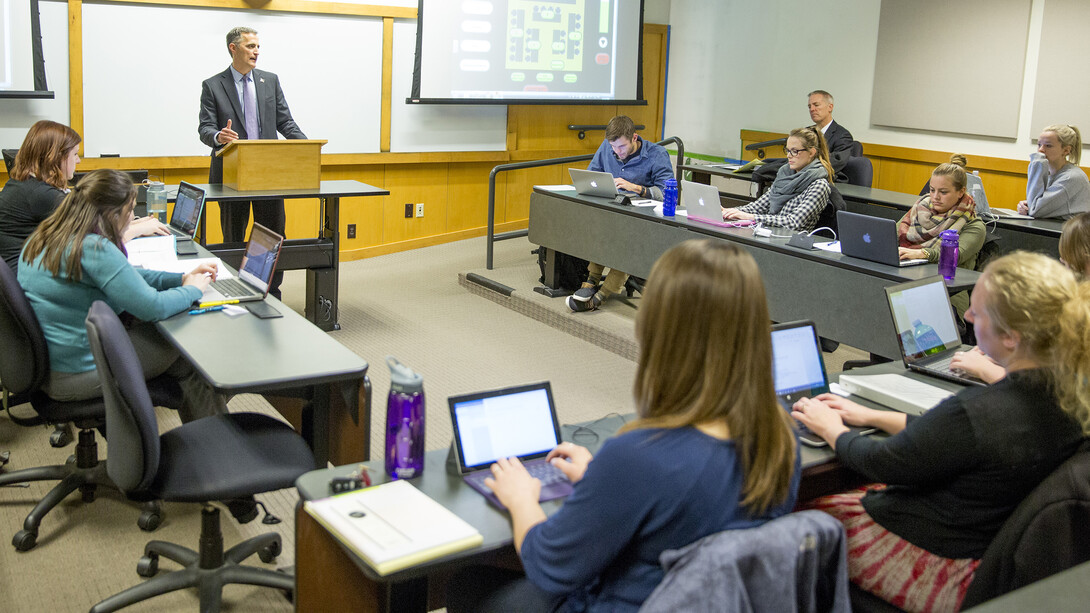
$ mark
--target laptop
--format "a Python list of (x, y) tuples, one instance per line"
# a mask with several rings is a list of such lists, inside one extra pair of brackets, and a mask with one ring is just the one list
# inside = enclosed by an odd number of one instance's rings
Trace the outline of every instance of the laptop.
[(502, 457), (518, 457), (529, 472), (542, 481), (540, 502), (569, 496), (573, 485), (561, 471), (547, 462), (544, 457), (561, 442), (559, 427), (549, 381), (533, 384), (449, 397), (448, 400), (453, 428), (454, 448), (460, 474), (468, 485), (483, 495), (495, 506), (504, 508), (500, 501), (484, 483), (485, 478), (491, 476), (490, 466)]
[[(796, 401), (805, 397), (812, 397), (829, 392), (829, 384), (815, 325), (810, 321), (798, 321), (772, 325), (773, 372), (775, 389), (781, 405), (789, 412)], [(808, 446), (815, 447), (828, 446), (825, 441), (796, 420), (800, 442)], [(871, 427), (849, 427), (852, 431), (868, 435), (876, 430)]]
[(949, 364), (955, 352), (970, 350), (969, 346), (962, 344), (944, 280), (940, 275), (925, 279), (890, 286), (885, 288), (898, 339), (898, 343), (905, 366), (911, 370), (927, 375), (964, 384), (983, 386), (984, 382), (964, 372), (951, 370)]
[(897, 222), (893, 220), (845, 211), (837, 211), (837, 219), (842, 254), (887, 265), (901, 267), (926, 264), (927, 259), (900, 260), (898, 252)]
[(613, 198), (619, 194), (632, 196), (636, 193), (618, 189), (614, 182), (614, 178), (611, 173), (570, 168), (569, 173), (573, 183), (578, 193), (584, 195)]
[(682, 180), (681, 184), (681, 204), (686, 209), (688, 219), (721, 227), (739, 227), (754, 225), (753, 220), (744, 220), (724, 221), (719, 189), (715, 186)]
[(176, 238), (176, 250), (179, 255), (194, 255), (197, 251), (193, 243), (200, 216), (203, 210), (205, 195), (204, 190), (185, 182), (181, 182), (179, 186), (174, 207), (167, 228), (170, 233)]
[(284, 239), (284, 237), (254, 222), (245, 250), (237, 278), (222, 279), (212, 282), (200, 299), (200, 304), (232, 301), (245, 302), (263, 300), (267, 295)]

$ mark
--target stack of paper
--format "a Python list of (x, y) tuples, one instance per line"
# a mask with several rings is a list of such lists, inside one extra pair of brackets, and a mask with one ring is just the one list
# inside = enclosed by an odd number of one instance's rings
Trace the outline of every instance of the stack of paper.
[(305, 502), (304, 509), (381, 575), (387, 574), (481, 544), (484, 538), (475, 528), (406, 481), (399, 480), (321, 500)]

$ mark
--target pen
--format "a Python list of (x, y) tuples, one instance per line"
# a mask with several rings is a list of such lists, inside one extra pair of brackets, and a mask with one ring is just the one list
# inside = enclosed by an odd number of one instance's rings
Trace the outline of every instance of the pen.
[(237, 298), (233, 300), (228, 300), (208, 302), (199, 304), (199, 307), (203, 309), (204, 308), (217, 306), (237, 304), (240, 302)]
[(187, 313), (190, 315), (197, 315), (209, 312), (219, 311), (224, 309), (224, 305), (215, 305), (217, 306), (205, 307), (191, 310)]

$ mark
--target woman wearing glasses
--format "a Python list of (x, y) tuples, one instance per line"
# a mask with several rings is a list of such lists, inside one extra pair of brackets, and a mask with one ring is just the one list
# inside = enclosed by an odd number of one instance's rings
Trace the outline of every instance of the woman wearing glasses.
[(813, 128), (808, 127), (792, 130), (787, 139), (785, 149), (787, 164), (781, 167), (770, 188), (758, 200), (741, 207), (724, 209), (723, 220), (754, 220), (760, 223), (808, 232), (814, 229), (821, 213), (829, 202), (835, 175), (824, 138)]
[(800, 476), (800, 453), (786, 412), (777, 402), (770, 369), (752, 366), (772, 363), (771, 333), (764, 289), (755, 260), (745, 251), (724, 241), (690, 240), (669, 250), (653, 266), (635, 325), (641, 348), (634, 389), (637, 418), (604, 444), (593, 460), (588, 449), (564, 442), (548, 456), (575, 484), (574, 491), (557, 513), (547, 518), (538, 501), (541, 484), (515, 459), (503, 460), (492, 466), (492, 478), (485, 481), (511, 513), (514, 541), (525, 573), (493, 568), (471, 568), (452, 579), (447, 611), (636, 611), (664, 577), (659, 555), (723, 530), (755, 527), (789, 512), (794, 507)]

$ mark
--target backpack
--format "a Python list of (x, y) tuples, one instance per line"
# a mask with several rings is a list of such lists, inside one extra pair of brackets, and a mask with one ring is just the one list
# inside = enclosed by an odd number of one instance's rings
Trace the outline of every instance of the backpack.
[[(570, 291), (578, 290), (588, 277), (588, 261), (554, 250), (559, 289)], [(544, 246), (531, 251), (532, 254), (537, 254), (539, 267), (541, 274), (539, 278), (539, 283), (545, 283), (546, 258)]]

